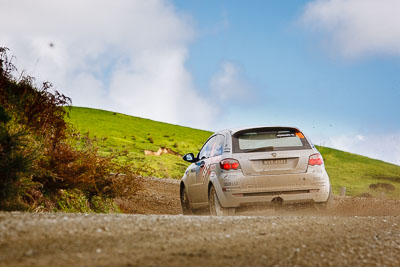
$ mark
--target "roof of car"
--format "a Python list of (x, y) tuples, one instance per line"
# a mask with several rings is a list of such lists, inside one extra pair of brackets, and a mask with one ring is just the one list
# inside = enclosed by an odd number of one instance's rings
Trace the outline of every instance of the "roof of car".
[(241, 127), (226, 129), (217, 132), (224, 132), (228, 131), (232, 134), (234, 134), (240, 131), (245, 130), (251, 129), (268, 128), (288, 128), (297, 129), (295, 130), (300, 131), (297, 127), (289, 126), (270, 126), (263, 125), (259, 126), (253, 126)]

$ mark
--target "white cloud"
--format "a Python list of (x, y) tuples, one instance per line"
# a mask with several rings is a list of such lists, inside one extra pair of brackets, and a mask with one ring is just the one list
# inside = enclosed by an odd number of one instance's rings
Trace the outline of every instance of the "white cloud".
[(227, 61), (223, 63), (222, 62), (219, 72), (215, 74), (211, 80), (211, 88), (213, 93), (221, 100), (237, 99), (243, 97), (246, 91), (248, 91), (249, 87), (242, 75), (239, 68), (231, 62)]
[(342, 150), (366, 156), (372, 158), (378, 159), (389, 162), (395, 164), (400, 165), (400, 132), (396, 133), (374, 134), (359, 135), (361, 134), (350, 134), (337, 136), (333, 136), (328, 138), (315, 138), (315, 144), (317, 144)]
[(217, 110), (208, 103), (207, 99), (199, 95), (193, 84), (191, 75), (184, 66), (187, 56), (188, 45), (194, 36), (194, 31), (186, 16), (177, 13), (173, 6), (166, 0), (126, 0), (110, 1), (88, 0), (84, 1), (24, 0), (8, 1), (0, 0), (0, 16), (5, 23), (0, 23), (0, 45), (9, 47), (13, 55), (17, 56), (16, 66), (42, 81), (49, 80), (62, 92), (71, 97), (74, 105), (87, 106), (113, 110), (143, 117), (201, 128), (209, 127), (212, 116)]
[(306, 6), (303, 14), (301, 20), (308, 29), (323, 33), (326, 43), (329, 43), (332, 48), (337, 50), (346, 57), (353, 58), (371, 54), (391, 54), (400, 55), (400, 1), (396, 0), (314, 0)]

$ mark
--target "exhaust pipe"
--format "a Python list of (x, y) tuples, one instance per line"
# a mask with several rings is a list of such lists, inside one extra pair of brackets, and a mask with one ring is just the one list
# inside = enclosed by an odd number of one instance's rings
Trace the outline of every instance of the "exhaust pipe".
[(277, 206), (281, 206), (283, 203), (283, 199), (280, 197), (276, 197), (272, 199), (271, 203)]

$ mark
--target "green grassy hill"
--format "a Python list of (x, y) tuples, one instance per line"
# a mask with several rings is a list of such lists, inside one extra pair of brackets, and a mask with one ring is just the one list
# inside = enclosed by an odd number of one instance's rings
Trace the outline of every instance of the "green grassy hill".
[[(143, 171), (143, 175), (151, 175), (162, 177), (180, 178), (188, 165), (180, 156), (189, 152), (197, 152), (208, 137), (212, 134), (211, 132), (159, 122), (107, 111), (87, 108), (72, 107), (69, 120), (82, 134), (88, 132), (91, 137), (99, 140), (101, 154), (108, 154), (119, 151), (126, 151), (125, 155), (117, 159), (123, 161), (132, 161), (138, 166), (146, 166)], [(341, 186), (346, 186), (348, 195), (359, 195), (366, 193), (375, 196), (380, 196), (382, 191), (389, 197), (400, 197), (400, 166), (395, 165), (346, 152), (324, 147), (317, 147), (324, 158), (327, 171), (330, 177), (335, 193), (338, 193)], [(161, 147), (165, 147), (181, 155), (165, 154), (160, 156), (150, 155), (144, 155), (144, 150), (156, 151)], [(369, 185), (384, 184), (378, 185), (376, 189), (371, 189)]]
[[(118, 158), (119, 160), (126, 161), (132, 161), (138, 166), (146, 166), (143, 175), (151, 175), (154, 171), (154, 176), (180, 178), (189, 164), (181, 159), (181, 155), (190, 152), (195, 152), (199, 150), (204, 142), (212, 133), (207, 131), (199, 130), (150, 120), (107, 111), (87, 108), (73, 107), (70, 111), (70, 116), (69, 120), (81, 133), (85, 133), (89, 132), (90, 137), (95, 138), (99, 141), (100, 147), (100, 152), (105, 155), (120, 151), (127, 151), (126, 155)], [(144, 150), (156, 151), (161, 147), (167, 147), (180, 155), (164, 154), (160, 156), (150, 155), (144, 155)]]

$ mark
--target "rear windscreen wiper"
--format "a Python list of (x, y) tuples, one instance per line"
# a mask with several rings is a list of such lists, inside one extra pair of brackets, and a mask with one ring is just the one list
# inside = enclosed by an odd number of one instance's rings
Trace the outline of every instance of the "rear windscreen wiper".
[(265, 151), (273, 151), (274, 149), (274, 147), (272, 146), (268, 146), (264, 147), (261, 147), (252, 149), (248, 149), (244, 150), (245, 153), (250, 152)]

